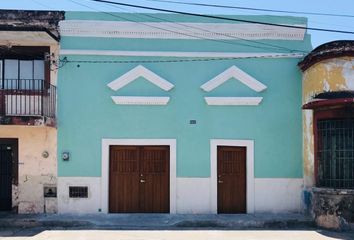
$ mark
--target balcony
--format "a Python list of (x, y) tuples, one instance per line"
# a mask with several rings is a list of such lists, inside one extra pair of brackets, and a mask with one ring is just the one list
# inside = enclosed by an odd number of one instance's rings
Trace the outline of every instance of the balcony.
[(3, 79), (0, 83), (0, 125), (35, 125), (56, 126), (56, 87), (48, 83), (42, 79)]

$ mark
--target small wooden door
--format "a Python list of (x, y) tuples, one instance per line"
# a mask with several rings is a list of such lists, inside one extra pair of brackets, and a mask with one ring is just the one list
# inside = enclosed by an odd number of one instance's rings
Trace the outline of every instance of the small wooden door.
[(17, 184), (17, 139), (0, 139), (0, 211), (10, 211), (12, 208), (12, 183)]
[(218, 178), (217, 191), (217, 197), (218, 213), (246, 213), (246, 147), (238, 147), (218, 146), (217, 151), (217, 174)]
[(169, 146), (110, 146), (110, 170), (109, 193), (109, 211), (112, 213), (168, 213), (170, 208), (169, 187), (169, 155)]

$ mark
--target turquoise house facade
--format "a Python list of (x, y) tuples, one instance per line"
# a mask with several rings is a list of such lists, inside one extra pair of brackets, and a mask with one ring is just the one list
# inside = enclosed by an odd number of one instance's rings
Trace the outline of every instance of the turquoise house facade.
[[(65, 21), (60, 22), (61, 40), (60, 52), (63, 65), (58, 71), (58, 212), (83, 212), (87, 213), (104, 212), (234, 213), (275, 212), (296, 212), (302, 210), (301, 195), (303, 184), (302, 149), (301, 74), (297, 67), (298, 61), (311, 49), (310, 36), (302, 29), (164, 14), (112, 14), (76, 12), (66, 12)], [(291, 17), (257, 16), (229, 16), (240, 19), (306, 27), (306, 19)], [(154, 177), (144, 179), (147, 169), (156, 170)], [(80, 197), (74, 197), (75, 186), (86, 192)], [(152, 202), (150, 207), (143, 205), (147, 202)], [(137, 202), (132, 207), (128, 202)], [(167, 163), (164, 167), (155, 167)], [(161, 151), (168, 151), (164, 156)]]

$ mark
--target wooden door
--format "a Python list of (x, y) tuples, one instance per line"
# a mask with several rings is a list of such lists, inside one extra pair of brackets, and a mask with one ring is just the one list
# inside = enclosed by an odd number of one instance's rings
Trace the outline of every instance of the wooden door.
[(1, 144), (0, 142), (0, 211), (7, 211), (11, 210), (12, 206), (12, 186), (13, 166), (13, 157), (12, 146), (7, 144)]
[(109, 182), (109, 212), (134, 213), (139, 211), (139, 183), (138, 185), (139, 177), (139, 148), (134, 146), (110, 146), (110, 160), (109, 167), (110, 165)]
[(217, 151), (217, 174), (218, 178), (217, 191), (217, 197), (218, 213), (246, 213), (246, 147), (238, 147), (218, 146)]
[(110, 146), (110, 170), (109, 203), (109, 211), (113, 213), (169, 213), (169, 187), (169, 146)]

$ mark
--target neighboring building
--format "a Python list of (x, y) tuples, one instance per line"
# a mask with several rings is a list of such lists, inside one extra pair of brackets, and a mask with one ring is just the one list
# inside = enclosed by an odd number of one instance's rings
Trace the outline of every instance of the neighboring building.
[(304, 170), (305, 192), (307, 207), (311, 209), (318, 225), (325, 227), (340, 229), (354, 223), (354, 41), (334, 41), (322, 45), (313, 50), (299, 65), (303, 72), (303, 128)]
[[(107, 213), (142, 212), (194, 213), (300, 212), (303, 208), (301, 198), (303, 187), (301, 103), (301, 73), (297, 67), (298, 60), (311, 50), (310, 36), (302, 29), (243, 23), (164, 14), (118, 14), (67, 12), (64, 19), (60, 24), (63, 66), (59, 69), (58, 90), (58, 212), (63, 213), (83, 212), (88, 213), (102, 212)], [(300, 26), (306, 26), (305, 18), (265, 16), (232, 16), (248, 20)], [(39, 153), (47, 148), (38, 149)]]
[(56, 84), (57, 72), (54, 60), (58, 57), (59, 41), (58, 22), (64, 19), (64, 12), (40, 11), (28, 11), (0, 10), (0, 17), (0, 145), (0, 211), (16, 211), (24, 213), (57, 212), (57, 198), (50, 198), (55, 195), (57, 180), (56, 154), (57, 150), (56, 111)]

